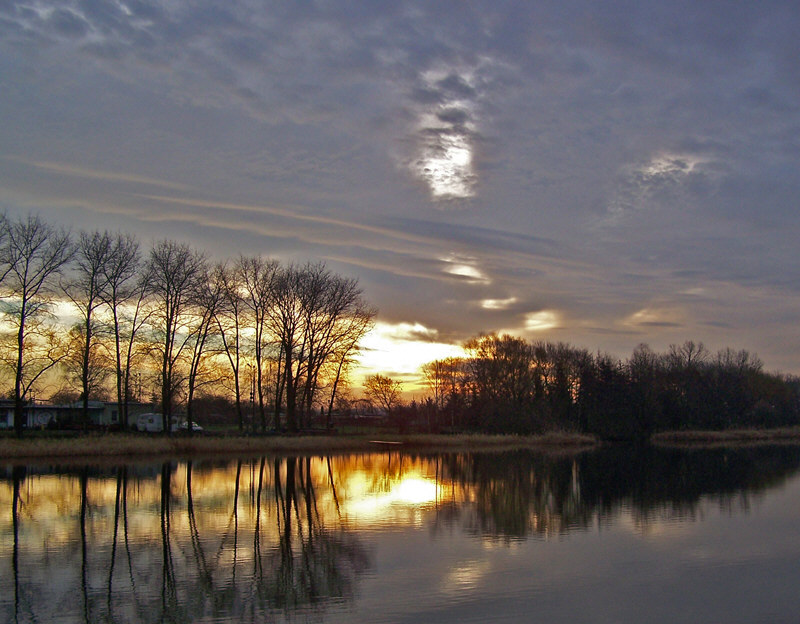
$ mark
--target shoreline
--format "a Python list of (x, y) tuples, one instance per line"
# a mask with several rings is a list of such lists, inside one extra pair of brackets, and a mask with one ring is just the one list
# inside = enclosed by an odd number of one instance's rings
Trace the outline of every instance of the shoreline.
[(0, 462), (43, 461), (118, 461), (195, 458), (257, 456), (268, 454), (328, 455), (355, 452), (420, 452), (489, 451), (523, 449), (533, 449), (548, 452), (577, 452), (596, 447), (600, 442), (592, 436), (570, 433), (551, 433), (534, 436), (470, 434), (458, 435), (423, 434), (398, 434), (282, 436), (209, 436), (205, 435), (155, 436), (139, 434), (110, 433), (81, 435), (73, 437), (0, 437)]
[(778, 444), (800, 444), (800, 426), (767, 429), (735, 429), (718, 431), (694, 430), (661, 432), (653, 435), (650, 439), (651, 444), (663, 447), (709, 447)]
[[(0, 463), (37, 462), (71, 463), (76, 462), (148, 461), (172, 459), (251, 457), (265, 455), (334, 455), (348, 453), (424, 452), (466, 452), (528, 449), (549, 453), (577, 453), (599, 447), (603, 442), (594, 436), (575, 433), (550, 433), (530, 436), (475, 434), (366, 434), (267, 436), (222, 435), (167, 436), (130, 433), (91, 433), (72, 436), (42, 436), (34, 433), (20, 439), (9, 435), (0, 437)], [(800, 426), (771, 429), (742, 429), (722, 431), (673, 431), (654, 434), (650, 439), (651, 445), (663, 447), (701, 448), (779, 444), (800, 444)]]

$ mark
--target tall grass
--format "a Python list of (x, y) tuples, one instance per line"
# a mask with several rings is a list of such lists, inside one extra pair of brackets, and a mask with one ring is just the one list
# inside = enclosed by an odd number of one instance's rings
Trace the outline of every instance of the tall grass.
[(197, 455), (251, 455), (265, 453), (327, 454), (354, 451), (415, 450), (468, 450), (514, 448), (531, 448), (550, 449), (583, 448), (595, 444), (595, 439), (589, 436), (557, 433), (538, 436), (487, 435), (433, 435), (429, 434), (362, 436), (271, 436), (267, 437), (241, 436), (170, 436), (134, 434), (94, 434), (72, 437), (56, 437), (31, 433), (26, 438), (0, 437), (0, 458), (13, 459), (37, 458), (42, 459), (90, 458), (177, 457)]
[(665, 432), (652, 435), (651, 441), (655, 444), (662, 445), (698, 445), (702, 446), (715, 445), (728, 445), (781, 443), (800, 444), (800, 426), (768, 429), (735, 429), (716, 431), (693, 430)]

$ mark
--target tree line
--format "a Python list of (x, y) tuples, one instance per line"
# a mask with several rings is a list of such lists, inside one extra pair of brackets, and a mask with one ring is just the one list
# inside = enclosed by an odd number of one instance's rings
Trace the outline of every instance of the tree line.
[(596, 354), (564, 343), (532, 342), (509, 335), (479, 335), (465, 343), (466, 357), (437, 360), (422, 366), (431, 397), (424, 407), (430, 420), (439, 428), (493, 432), (539, 433), (556, 430), (590, 433), (605, 438), (645, 438), (658, 431), (688, 429), (722, 429), (738, 427), (772, 427), (800, 424), (800, 378), (765, 371), (759, 358), (745, 350), (724, 349), (713, 355), (703, 344), (689, 341), (658, 354), (644, 344), (638, 346), (626, 361), (601, 353)]
[[(11, 376), (15, 431), (21, 436), (24, 425), (24, 410), (37, 386), (59, 372), (69, 388), (78, 388), (84, 422), (88, 422), (89, 401), (116, 394), (122, 427), (130, 426), (128, 407), (144, 374), (152, 380), (166, 433), (173, 416), (182, 408), (191, 424), (194, 399), (203, 388), (218, 387), (233, 396), (240, 431), (244, 429), (247, 392), (261, 430), (286, 428), (292, 432), (306, 425), (312, 408), (327, 412), (329, 421), (337, 395), (347, 383), (349, 369), (361, 339), (372, 326), (377, 311), (364, 300), (357, 280), (332, 273), (323, 263), (286, 264), (261, 256), (244, 256), (216, 263), (190, 245), (169, 239), (159, 240), (144, 252), (137, 238), (125, 232), (81, 231), (77, 236), (32, 214), (15, 220), (1, 215), (0, 220), (0, 308), (5, 322), (0, 335), (0, 366)], [(75, 316), (75, 322), (65, 329), (64, 317)], [(55, 312), (65, 301), (71, 303), (67, 311)]]

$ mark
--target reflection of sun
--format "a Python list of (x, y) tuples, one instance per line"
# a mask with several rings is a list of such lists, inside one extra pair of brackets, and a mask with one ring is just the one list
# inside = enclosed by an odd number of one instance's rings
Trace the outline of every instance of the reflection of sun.
[(429, 480), (418, 478), (407, 478), (394, 488), (392, 492), (394, 500), (398, 502), (410, 504), (420, 504), (437, 500), (436, 499), (437, 488), (435, 483)]
[(380, 493), (368, 490), (364, 481), (356, 478), (347, 482), (349, 499), (346, 506), (347, 511), (363, 518), (372, 518), (385, 515), (387, 509), (394, 507), (403, 508), (422, 506), (437, 501), (438, 485), (432, 480), (417, 476), (409, 476), (394, 483), (388, 491)]

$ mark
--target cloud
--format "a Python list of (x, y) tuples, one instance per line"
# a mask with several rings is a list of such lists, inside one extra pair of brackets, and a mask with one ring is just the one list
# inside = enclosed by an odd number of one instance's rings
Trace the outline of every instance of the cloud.
[(129, 228), (142, 237), (172, 236), (193, 242), (218, 258), (244, 252), (329, 260), (335, 269), (357, 276), (384, 319), (438, 328), (443, 343), (505, 326), (531, 337), (556, 335), (581, 346), (627, 352), (641, 340), (732, 339), (796, 370), (797, 340), (793, 339), (800, 282), (797, 246), (800, 149), (798, 7), (790, 2), (738, 4), (723, 12), (707, 3), (611, 2), (601, 12), (589, 1), (503, 4), (486, 2), (304, 3), (197, 0), (100, 2), (80, 0), (0, 0), (0, 74), (13, 77), (0, 92), (0, 193), (9, 215), (32, 209), (77, 227)]
[(418, 374), (421, 365), (434, 360), (463, 355), (463, 349), (456, 345), (438, 341), (438, 330), (416, 323), (403, 322), (394, 324), (382, 322), (378, 322), (375, 327), (362, 341), (362, 354), (357, 358), (366, 375), (377, 371), (386, 371), (399, 376)]
[(384, 323), (377, 323), (373, 332), (376, 335), (393, 340), (420, 341), (433, 341), (438, 335), (438, 330), (426, 327), (420, 323), (413, 323), (403, 322), (394, 324)]
[(476, 193), (477, 175), (475, 152), (480, 136), (480, 108), (484, 84), (480, 75), (484, 68), (452, 64), (444, 64), (421, 72), (411, 90), (409, 106), (414, 121), (411, 128), (413, 152), (407, 166), (413, 174), (427, 185), (431, 198), (437, 201), (462, 200), (474, 197)]
[(539, 310), (541, 311), (531, 312), (525, 315), (524, 323), (524, 327), (526, 331), (540, 332), (556, 328), (559, 324), (559, 314), (553, 310)]
[(632, 314), (623, 321), (624, 325), (639, 327), (669, 327), (676, 328), (682, 325), (681, 321), (684, 315), (679, 309), (673, 308), (643, 308)]
[(504, 310), (508, 308), (512, 305), (517, 302), (517, 297), (510, 297), (505, 299), (485, 299), (480, 302), (481, 307), (488, 310)]
[(160, 187), (184, 192), (189, 187), (185, 185), (143, 176), (132, 174), (90, 169), (57, 162), (31, 162), (23, 159), (6, 156), (0, 156), (9, 160), (14, 160), (22, 164), (51, 172), (56, 174), (81, 178), (113, 182), (132, 183), (138, 185)]
[(708, 156), (687, 153), (681, 154), (662, 152), (656, 154), (645, 163), (624, 167), (617, 187), (608, 207), (608, 222), (612, 223), (638, 211), (664, 207), (685, 206), (693, 193), (693, 187), (697, 187), (699, 183), (710, 183), (717, 175), (714, 160)]
[(444, 273), (464, 279), (467, 283), (474, 284), (487, 284), (491, 283), (491, 279), (479, 268), (477, 258), (469, 256), (457, 254), (453, 254), (439, 259), (444, 263)]

